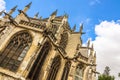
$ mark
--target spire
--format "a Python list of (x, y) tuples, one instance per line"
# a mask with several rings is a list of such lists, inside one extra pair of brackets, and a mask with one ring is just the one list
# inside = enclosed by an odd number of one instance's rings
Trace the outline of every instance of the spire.
[(41, 21), (42, 17), (41, 15), (39, 19), (40, 19)]
[(57, 11), (59, 10), (55, 10), (51, 15), (52, 16), (56, 16), (57, 15)]
[(83, 22), (80, 26), (80, 33), (82, 33), (83, 27)]
[(96, 52), (94, 52), (94, 62), (96, 65)]
[(94, 50), (94, 46), (92, 42), (92, 44), (91, 49)]
[(65, 18), (68, 18), (69, 16), (66, 12), (64, 15)]
[(24, 7), (26, 7), (30, 8), (30, 7), (32, 3), (31, 1), (29, 4)]
[(76, 24), (75, 24), (72, 30), (74, 32), (76, 29)]
[(80, 31), (78, 31), (82, 34), (84, 34), (86, 33), (81, 31), (83, 31), (83, 24), (81, 24), (80, 29)]
[(52, 20), (56, 17), (57, 13), (57, 10), (55, 10), (50, 16), (48, 20), (48, 22), (52, 22)]
[(63, 25), (64, 24), (68, 21), (68, 14), (66, 13), (64, 13), (62, 21)]
[(3, 17), (9, 19), (10, 21), (11, 22), (16, 25), (17, 25), (17, 23), (12, 16), (5, 12), (4, 11), (5, 16)]
[(31, 1), (28, 5), (26, 5), (23, 11), (24, 12), (26, 12), (30, 7), (32, 3)]
[(16, 10), (17, 6), (16, 4), (16, 6), (12, 8), (8, 14), (11, 15), (12, 15), (12, 13)]
[(0, 13), (0, 17), (4, 11), (3, 9)]
[(90, 46), (90, 40), (89, 38), (87, 45), (88, 49)]
[(37, 12), (34, 17), (34, 18), (38, 18), (39, 12)]
[(94, 58), (96, 58), (96, 51), (94, 54)]

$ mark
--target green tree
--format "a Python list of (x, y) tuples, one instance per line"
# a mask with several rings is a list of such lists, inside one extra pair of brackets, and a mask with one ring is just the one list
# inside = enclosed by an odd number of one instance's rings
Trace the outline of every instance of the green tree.
[(118, 73), (118, 77), (120, 77), (120, 73)]
[(114, 80), (115, 79), (114, 76), (108, 76), (103, 74), (99, 76), (98, 75), (98, 80)]
[(98, 80), (115, 80), (115, 77), (110, 75), (110, 68), (107, 66), (106, 65), (104, 72), (104, 73), (99, 76), (98, 75)]

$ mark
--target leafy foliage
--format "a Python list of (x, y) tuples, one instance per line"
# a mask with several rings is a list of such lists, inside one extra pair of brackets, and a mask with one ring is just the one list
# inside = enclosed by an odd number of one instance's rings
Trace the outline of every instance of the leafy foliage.
[(109, 76), (103, 74), (102, 76), (101, 74), (98, 78), (98, 80), (114, 80), (115, 79), (114, 76)]
[(98, 80), (114, 80), (115, 79), (114, 76), (108, 76), (103, 74), (103, 75), (98, 76)]
[(98, 75), (98, 80), (115, 80), (115, 77), (110, 75), (110, 68), (107, 66), (106, 66), (103, 74), (99, 76)]

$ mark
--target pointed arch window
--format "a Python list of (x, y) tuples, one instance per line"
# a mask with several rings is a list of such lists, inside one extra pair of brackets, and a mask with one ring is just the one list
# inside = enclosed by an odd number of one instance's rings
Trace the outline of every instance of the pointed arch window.
[(17, 71), (17, 70), (20, 65), (26, 54), (29, 49), (32, 42), (32, 37), (26, 32), (22, 32), (15, 34), (15, 36), (13, 36), (13, 37), (10, 41), (7, 46), (0, 54), (0, 67), (2, 67), (8, 69), (12, 71)]
[(63, 47), (61, 48), (65, 49), (68, 41), (68, 35), (65, 31), (63, 34), (61, 34), (60, 47)]
[(63, 73), (62, 78), (61, 80), (67, 80), (70, 69), (71, 65), (71, 62), (69, 61), (67, 62), (66, 62)]
[(53, 34), (57, 34), (56, 33), (58, 29), (59, 28), (55, 25), (52, 25), (52, 26), (51, 30)]
[(37, 57), (33, 65), (32, 66), (32, 67), (29, 73), (27, 78), (31, 80), (39, 80), (39, 77), (41, 73), (40, 74), (44, 61), (45, 63), (45, 60), (48, 54), (50, 49), (51, 49), (51, 44), (49, 42), (45, 42)]
[(52, 62), (50, 70), (48, 75), (47, 80), (55, 80), (57, 75), (57, 73), (60, 67), (61, 61), (61, 60), (60, 56), (56, 56), (53, 60), (53, 62)]
[(75, 80), (83, 80), (83, 66), (84, 65), (80, 64), (76, 67)]

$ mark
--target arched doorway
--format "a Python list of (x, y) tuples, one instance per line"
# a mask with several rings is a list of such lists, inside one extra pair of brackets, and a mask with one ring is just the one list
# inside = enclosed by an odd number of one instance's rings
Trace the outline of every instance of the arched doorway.
[(37, 57), (37, 58), (34, 63), (28, 75), (28, 79), (33, 80), (41, 80), (39, 78), (41, 69), (44, 62), (46, 58), (46, 57), (48, 54), (51, 47), (50, 43), (48, 42), (44, 43), (44, 44), (42, 48)]
[(16, 33), (11, 39), (7, 46), (0, 54), (0, 67), (2, 67), (11, 71), (15, 71), (13, 72), (17, 71), (17, 70), (24, 58), (31, 45), (32, 41), (32, 39), (31, 35), (27, 32), (18, 32), (20, 33)]

